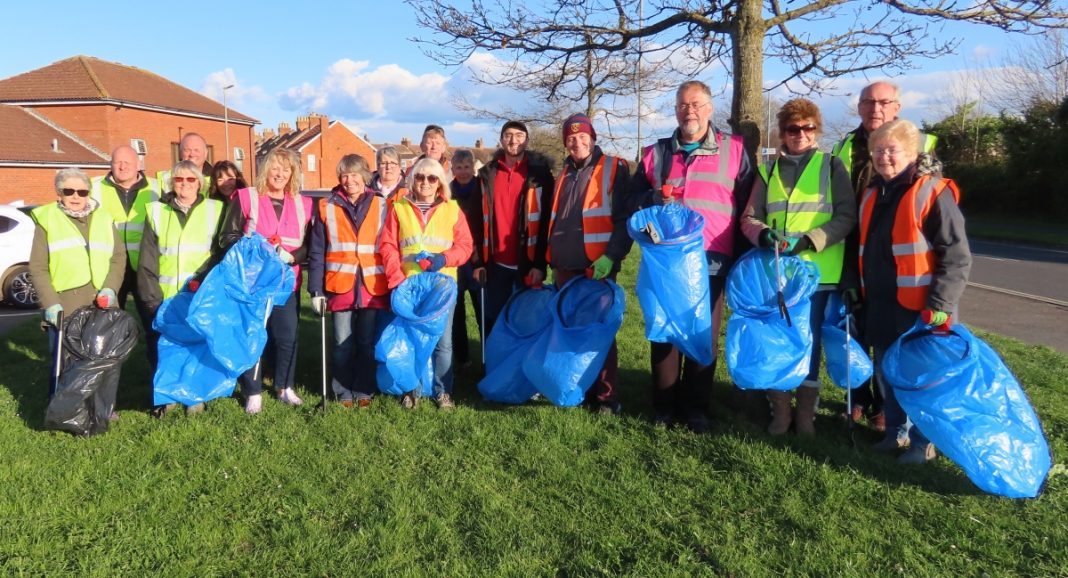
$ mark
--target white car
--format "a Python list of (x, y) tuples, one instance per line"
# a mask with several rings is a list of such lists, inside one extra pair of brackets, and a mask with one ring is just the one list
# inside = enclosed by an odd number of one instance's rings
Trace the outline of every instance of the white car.
[(38, 297), (30, 276), (28, 265), (35, 225), (28, 213), (31, 208), (0, 205), (0, 284), (2, 301), (20, 308), (36, 308), (38, 304)]

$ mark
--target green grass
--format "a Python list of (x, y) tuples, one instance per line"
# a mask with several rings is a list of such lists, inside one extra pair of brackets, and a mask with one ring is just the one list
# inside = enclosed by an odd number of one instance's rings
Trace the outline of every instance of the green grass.
[[(826, 387), (815, 439), (773, 438), (729, 409), (725, 370), (721, 367), (713, 407), (717, 424), (708, 436), (648, 424), (648, 355), (635, 296), (628, 291), (628, 317), (619, 337), (623, 416), (611, 417), (539, 403), (510, 408), (481, 402), (475, 390), (476, 368), (458, 376), (458, 409), (444, 414), (426, 402), (410, 413), (385, 397), (363, 412), (332, 406), (325, 416), (314, 408), (318, 386), (318, 326), (305, 311), (298, 380), (307, 404), (293, 409), (268, 399), (263, 414), (249, 418), (235, 399), (214, 400), (204, 415), (147, 417), (147, 375), (140, 348), (126, 365), (120, 397), (121, 419), (108, 434), (88, 439), (41, 431), (48, 348), (32, 321), (2, 339), (0, 355), (0, 576), (226, 575), (438, 576), (1066, 576), (1068, 544), (1068, 484), (1062, 457), (1068, 449), (1068, 359), (1050, 350), (984, 334), (1002, 353), (1024, 384), (1044, 423), (1058, 465), (1045, 493), (1037, 500), (1010, 500), (982, 494), (944, 457), (928, 468), (906, 469), (866, 449), (877, 437), (864, 429), (852, 444), (841, 419), (842, 393)], [(633, 255), (624, 284), (632, 285)]]
[(968, 234), (972, 237), (1049, 246), (1068, 246), (1068, 229), (1062, 221), (1052, 221), (1048, 218), (1032, 218), (994, 214), (969, 214), (965, 217)]

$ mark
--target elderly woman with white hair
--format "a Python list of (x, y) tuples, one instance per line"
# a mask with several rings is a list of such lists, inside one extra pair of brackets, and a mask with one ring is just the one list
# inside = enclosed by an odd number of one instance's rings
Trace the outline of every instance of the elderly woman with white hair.
[(31, 215), (36, 224), (31, 249), (29, 268), (50, 334), (54, 336), (60, 312), (71, 312), (94, 303), (102, 308), (118, 306), (116, 294), (123, 281), (126, 265), (125, 245), (107, 210), (99, 210), (100, 204), (90, 197), (91, 186), (89, 177), (79, 169), (70, 168), (58, 171), (54, 180), (57, 200), (32, 210)]
[[(268, 153), (257, 176), (255, 188), (239, 189), (230, 204), (219, 238), (219, 244), (222, 249), (228, 249), (246, 234), (258, 233), (268, 240), (283, 263), (293, 268), (295, 281), (288, 298), (284, 302), (274, 303), (267, 321), (267, 332), (273, 345), (274, 367), (274, 387), (278, 400), (287, 405), (298, 406), (304, 403), (294, 390), (297, 354), (297, 341), (300, 301), (299, 292), (302, 279), (301, 266), (307, 255), (307, 234), (313, 211), (311, 199), (301, 195), (302, 181), (302, 165), (300, 155), (291, 149), (277, 148)], [(262, 411), (262, 377), (253, 367), (238, 378), (245, 401), (245, 411), (252, 416)]]
[(970, 272), (971, 258), (964, 220), (957, 203), (960, 195), (957, 185), (918, 161), (920, 132), (911, 122), (895, 120), (882, 125), (872, 133), (868, 141), (876, 177), (863, 193), (859, 204), (860, 234), (860, 268), (863, 305), (858, 317), (867, 344), (873, 348), (877, 381), (885, 398), (886, 437), (874, 447), (877, 451), (890, 452), (910, 447), (897, 461), (903, 464), (922, 464), (935, 458), (935, 450), (923, 433), (910, 425), (890, 386), (882, 380), (881, 363), (886, 350), (919, 319), (933, 326), (949, 325), (955, 316)]
[[(381, 238), (381, 252), (389, 288), (395, 288), (408, 277), (427, 271), (442, 273), (456, 279), (457, 267), (467, 262), (471, 255), (473, 246), (472, 236), (465, 216), (451, 196), (442, 165), (435, 160), (424, 158), (415, 163), (409, 175), (409, 193), (396, 201), (390, 209)], [(433, 391), (436, 402), (441, 409), (450, 409), (454, 406), (451, 397), (453, 384), (452, 357), (452, 316), (455, 310), (450, 310), (446, 328), (435, 349), (432, 358), (434, 378)], [(402, 406), (413, 409), (417, 401), (418, 389), (402, 396)], [(424, 251), (430, 253), (429, 257), (421, 259), (417, 256)]]
[[(196, 291), (206, 275), (220, 259), (222, 254), (215, 241), (222, 218), (223, 206), (221, 201), (209, 199), (200, 194), (205, 178), (199, 165), (193, 161), (181, 161), (171, 170), (168, 184), (171, 191), (146, 206), (147, 217), (140, 248), (140, 262), (137, 274), (138, 290), (153, 319), (164, 300), (174, 297), (181, 291)], [(159, 333), (153, 330), (146, 335), (148, 356), (153, 374), (157, 366)], [(188, 407), (186, 413), (195, 413), (204, 409), (204, 403)], [(153, 414), (161, 417), (169, 407), (157, 407)]]

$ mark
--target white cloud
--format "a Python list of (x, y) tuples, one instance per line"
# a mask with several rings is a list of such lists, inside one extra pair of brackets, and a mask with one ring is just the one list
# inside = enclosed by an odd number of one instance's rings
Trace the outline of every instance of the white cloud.
[(240, 81), (232, 68), (226, 68), (222, 70), (210, 73), (204, 80), (200, 93), (219, 102), (223, 101), (223, 88), (232, 85), (226, 92), (226, 98), (229, 106), (239, 106), (254, 101), (264, 101), (269, 100), (269, 96), (261, 86), (247, 86)]
[(424, 119), (436, 109), (445, 106), (448, 100), (445, 89), (448, 77), (437, 73), (415, 74), (395, 64), (387, 64), (371, 69), (369, 61), (342, 59), (332, 64), (317, 85), (305, 82), (298, 86), (290, 88), (280, 96), (280, 105), (286, 110), (321, 112), (333, 117), (342, 117), (358, 119), (387, 118), (397, 120), (410, 119), (416, 116)]

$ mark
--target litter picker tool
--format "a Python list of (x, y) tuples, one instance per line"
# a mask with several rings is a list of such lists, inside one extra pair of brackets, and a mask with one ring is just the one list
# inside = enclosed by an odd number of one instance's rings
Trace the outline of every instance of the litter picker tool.
[[(777, 241), (773, 243), (775, 260), (775, 279), (777, 299), (780, 315), (786, 322), (788, 327), (792, 327), (792, 323), (789, 312), (786, 305), (783, 289), (783, 282), (781, 270), (780, 251), (780, 245)], [(774, 219), (772, 223), (772, 228), (775, 229), (777, 224)]]
[(479, 283), (480, 299), (480, 333), (481, 355), (481, 359), (483, 370), (483, 375), (485, 375), (486, 351), (486, 340), (488, 336), (488, 330), (486, 326), (485, 315), (485, 310), (486, 306), (485, 299), (485, 281)]
[(57, 313), (56, 328), (56, 340), (54, 350), (54, 357), (52, 371), (50, 377), (48, 399), (51, 400), (57, 390), (62, 369), (63, 361), (64, 325), (63, 320), (64, 314), (62, 310)]
[(852, 314), (847, 308), (845, 316), (845, 323), (846, 377), (846, 399), (847, 429), (854, 447), (856, 446), (855, 437), (855, 422), (853, 421), (852, 404), (852, 392), (851, 371), (852, 361), (850, 357), (852, 351), (851, 346), (852, 337), (851, 334), (851, 320)]
[(321, 380), (322, 398), (321, 409), (325, 412), (327, 405), (327, 393), (328, 371), (327, 361), (326, 318), (326, 311), (325, 305), (320, 314), (321, 342)]

